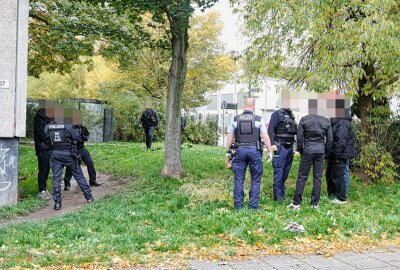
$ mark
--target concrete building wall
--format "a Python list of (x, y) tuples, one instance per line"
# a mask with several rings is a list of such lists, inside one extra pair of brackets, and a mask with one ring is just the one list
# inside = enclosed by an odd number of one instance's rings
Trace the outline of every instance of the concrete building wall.
[(18, 137), (25, 137), (26, 115), (27, 70), (28, 38), (29, 0), (0, 0), (0, 205), (17, 204), (18, 188)]
[(1, 39), (0, 46), (0, 107), (1, 111), (0, 118), (0, 137), (6, 138), (21, 137), (25, 137), (26, 107), (27, 79), (28, 30), (28, 20), (29, 4), (28, 0), (0, 0), (0, 35)]

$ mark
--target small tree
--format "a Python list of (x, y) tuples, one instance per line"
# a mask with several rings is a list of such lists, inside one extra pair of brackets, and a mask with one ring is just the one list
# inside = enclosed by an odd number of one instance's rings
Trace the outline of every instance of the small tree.
[(246, 57), (250, 72), (270, 75), (288, 79), (292, 86), (304, 86), (313, 91), (325, 91), (331, 89), (341, 89), (352, 94), (355, 102), (358, 106), (357, 115), (361, 120), (362, 131), (366, 134), (370, 133), (372, 125), (370, 118), (378, 116), (384, 118), (388, 116), (388, 100), (395, 91), (399, 92), (400, 74), (400, 67), (399, 63), (400, 53), (400, 6), (397, 0), (380, 1), (368, 0), (333, 0), (311, 1), (273, 0), (256, 1), (252, 0), (230, 0), (238, 5), (238, 9), (243, 15), (245, 23), (244, 31), (252, 41), (246, 52)]

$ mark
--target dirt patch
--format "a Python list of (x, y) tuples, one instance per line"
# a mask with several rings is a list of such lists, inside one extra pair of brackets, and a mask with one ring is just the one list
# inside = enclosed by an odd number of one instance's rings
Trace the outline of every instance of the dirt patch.
[[(4, 225), (28, 221), (33, 221), (44, 220), (48, 219), (52, 217), (60, 216), (71, 212), (76, 210), (88, 204), (87, 203), (82, 192), (73, 177), (71, 181), (71, 189), (68, 191), (64, 191), (62, 186), (62, 209), (57, 211), (53, 209), (54, 205), (54, 201), (52, 199), (48, 201), (47, 206), (39, 210), (26, 215), (20, 216), (15, 217), (8, 220), (1, 221), (0, 225)], [(103, 197), (108, 194), (112, 193), (118, 190), (124, 183), (124, 181), (119, 181), (111, 180), (109, 176), (101, 173), (97, 173), (97, 181), (103, 185), (96, 187), (91, 187), (93, 197), (97, 200)], [(87, 180), (89, 180), (86, 167), (82, 166), (82, 169)], [(50, 175), (51, 178), (51, 172)]]

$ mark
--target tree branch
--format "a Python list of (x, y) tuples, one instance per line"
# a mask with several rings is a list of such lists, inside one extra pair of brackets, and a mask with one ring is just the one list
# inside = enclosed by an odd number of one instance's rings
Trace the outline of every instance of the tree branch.
[(36, 14), (31, 11), (29, 13), (29, 17), (36, 20), (40, 21), (46, 24), (47, 25), (49, 25), (49, 21), (46, 19), (42, 17), (37, 14)]
[(150, 95), (152, 97), (160, 100), (161, 98), (162, 97), (158, 96), (151, 92), (151, 90), (144, 84), (142, 84), (142, 86)]

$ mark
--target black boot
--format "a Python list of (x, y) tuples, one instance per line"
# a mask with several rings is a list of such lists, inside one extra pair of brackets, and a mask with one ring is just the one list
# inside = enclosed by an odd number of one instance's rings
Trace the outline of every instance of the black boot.
[(95, 180), (90, 180), (89, 182), (90, 186), (100, 186), (102, 185)]
[(56, 202), (54, 206), (54, 210), (60, 210), (62, 205), (61, 202)]
[(64, 179), (64, 191), (69, 191), (71, 187), (70, 181), (65, 181)]

